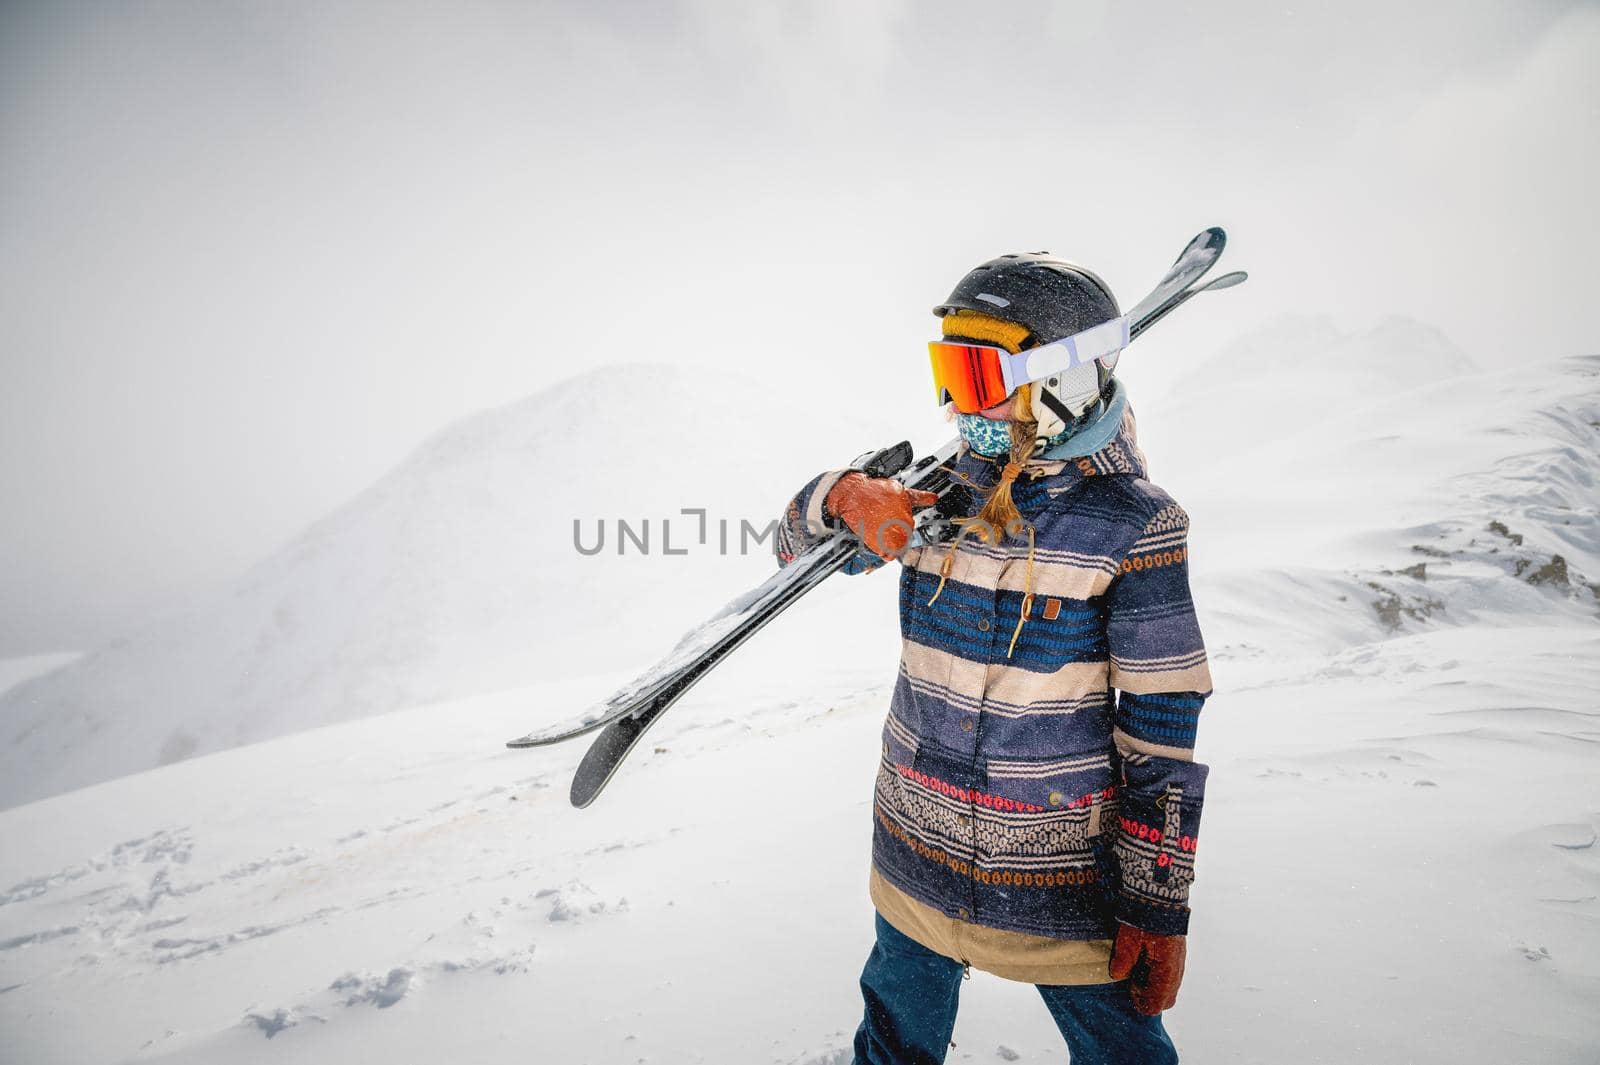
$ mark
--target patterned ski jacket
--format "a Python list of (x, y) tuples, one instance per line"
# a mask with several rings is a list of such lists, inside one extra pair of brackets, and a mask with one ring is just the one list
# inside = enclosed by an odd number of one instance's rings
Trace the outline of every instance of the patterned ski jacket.
[[(1212, 684), (1187, 577), (1187, 514), (1148, 479), (1130, 410), (1110, 443), (1084, 458), (1028, 461), (1012, 496), (1033, 531), (1031, 547), (1025, 534), (988, 545), (975, 536), (908, 549), (901, 557), (899, 594), (903, 654), (883, 734), (875, 791), (871, 891), (876, 908), (897, 928), (942, 954), (1008, 978), (1044, 983), (1102, 983), (1116, 920), (1158, 933), (1184, 933), (1207, 767), (1193, 761), (1197, 717)], [(821, 504), (844, 470), (815, 477), (789, 504), (777, 536), (780, 559), (792, 558), (834, 523)], [(1000, 465), (964, 448), (955, 463), (963, 514), (975, 514)]]

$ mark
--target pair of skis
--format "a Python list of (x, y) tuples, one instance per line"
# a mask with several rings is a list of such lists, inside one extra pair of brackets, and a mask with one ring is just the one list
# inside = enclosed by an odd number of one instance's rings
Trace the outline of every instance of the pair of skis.
[[(719, 663), (774, 618), (841, 568), (865, 547), (851, 531), (841, 530), (829, 534), (757, 587), (739, 597), (684, 636), (666, 657), (604, 701), (572, 719), (507, 742), (511, 748), (543, 747), (601, 729), (573, 776), (570, 797), (574, 807), (590, 806), (653, 723)], [(1198, 293), (1231, 287), (1247, 279), (1245, 272), (1233, 272), (1199, 285), (1223, 252), (1227, 237), (1221, 228), (1212, 227), (1192, 239), (1154, 290), (1130, 311), (1130, 341)], [(942, 494), (950, 486), (949, 469), (958, 452), (959, 440), (952, 440), (916, 462), (906, 441), (859, 459), (852, 466), (874, 477), (894, 477), (907, 486)], [(928, 507), (915, 515), (920, 530), (937, 517), (937, 507)]]

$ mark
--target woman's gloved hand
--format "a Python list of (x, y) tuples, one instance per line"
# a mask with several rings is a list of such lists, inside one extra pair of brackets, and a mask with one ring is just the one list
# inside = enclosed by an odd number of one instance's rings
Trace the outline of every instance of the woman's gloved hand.
[(1136, 1008), (1145, 1015), (1155, 1015), (1174, 1005), (1185, 968), (1186, 950), (1186, 937), (1182, 935), (1162, 935), (1148, 932), (1124, 923), (1119, 923), (1113, 957), (1110, 964), (1110, 975), (1116, 980), (1131, 979), (1130, 992)]
[(840, 478), (824, 499), (824, 509), (854, 531), (873, 552), (886, 559), (896, 557), (905, 550), (914, 524), (913, 511), (933, 504), (939, 499), (936, 493), (907, 487), (894, 478), (871, 478), (859, 471), (851, 471)]

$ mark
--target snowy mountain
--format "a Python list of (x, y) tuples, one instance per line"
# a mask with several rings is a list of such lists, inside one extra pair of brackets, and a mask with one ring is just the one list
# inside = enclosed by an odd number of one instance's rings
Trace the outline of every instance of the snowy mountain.
[[(518, 403), (477, 414), (440, 432), (376, 484), (241, 577), (211, 603), (151, 626), (0, 697), (0, 805), (14, 804), (209, 752), (384, 711), (593, 671), (626, 671), (655, 659), (688, 626), (720, 606), (718, 587), (734, 592), (770, 569), (772, 540), (742, 535), (743, 520), (762, 531), (784, 501), (820, 464), (841, 465), (866, 448), (892, 442), (836, 412), (815, 412), (776, 401), (768, 385), (696, 371), (642, 366), (580, 376)], [(530, 699), (527, 726), (571, 712), (569, 707), (541, 707)]]
[[(0, 1026), (16, 1059), (39, 1063), (381, 1061), (838, 1065), (861, 1007), (854, 979), (871, 940), (865, 885), (872, 771), (894, 665), (893, 582), (879, 575), (831, 582), (760, 636), (673, 711), (594, 808), (572, 811), (564, 793), (583, 745), (507, 752), (534, 705), (574, 708), (604, 692), (603, 677), (572, 675), (299, 732), (0, 811)], [(1479, 372), (1427, 327), (1396, 319), (1351, 336), (1326, 323), (1286, 321), (1199, 365), (1167, 395), (1134, 399), (1153, 476), (1192, 512), (1196, 595), (1218, 689), (1203, 717), (1198, 755), (1212, 766), (1187, 980), (1168, 1024), (1187, 1062), (1590, 1062), (1600, 1039), (1600, 779), (1592, 770), (1600, 716), (1600, 355)], [(1061, 1061), (1060, 1041), (1031, 988), (977, 975), (966, 985), (951, 1061)], [(365, 495), (300, 542), (332, 545), (343, 528), (406, 528), (443, 499), (462, 507), (444, 475)], [(291, 562), (269, 563), (376, 597), (378, 578), (339, 570), (362, 554)], [(505, 435), (491, 426), (443, 451), (471, 471), (460, 492), (488, 476), (471, 452)], [(680, 575), (715, 599), (744, 574)], [(1313, 391), (1304, 373), (1316, 353), (1338, 355)], [(784, 475), (798, 485), (818, 456)]]
[(1390, 318), (1365, 333), (1342, 335), (1324, 319), (1288, 317), (1232, 345), (1139, 411), (1141, 436), (1157, 482), (1169, 487), (1191, 513), (1197, 592), (1210, 630), (1247, 634), (1264, 614), (1277, 616), (1275, 642), (1321, 653), (1427, 625), (1504, 624), (1508, 618), (1595, 617), (1600, 560), (1592, 359), (1573, 359), (1479, 371), (1437, 331), (1408, 319)]

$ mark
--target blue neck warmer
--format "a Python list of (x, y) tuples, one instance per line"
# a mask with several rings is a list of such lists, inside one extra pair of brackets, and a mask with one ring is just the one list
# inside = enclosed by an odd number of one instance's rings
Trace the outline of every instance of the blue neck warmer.
[(989, 457), (996, 457), (1009, 454), (1011, 447), (1010, 423), (973, 414), (959, 413), (956, 419), (958, 433), (975, 453)]
[[(1093, 420), (1075, 430), (1068, 430), (1046, 440), (1040, 452), (1044, 459), (1059, 460), (1087, 456), (1103, 448), (1114, 439), (1120, 427), (1127, 404), (1126, 392), (1120, 380), (1113, 378), (1112, 383), (1112, 397)], [(991, 458), (1009, 454), (1011, 447), (1010, 423), (982, 417), (976, 414), (957, 414), (957, 431), (975, 453)]]

